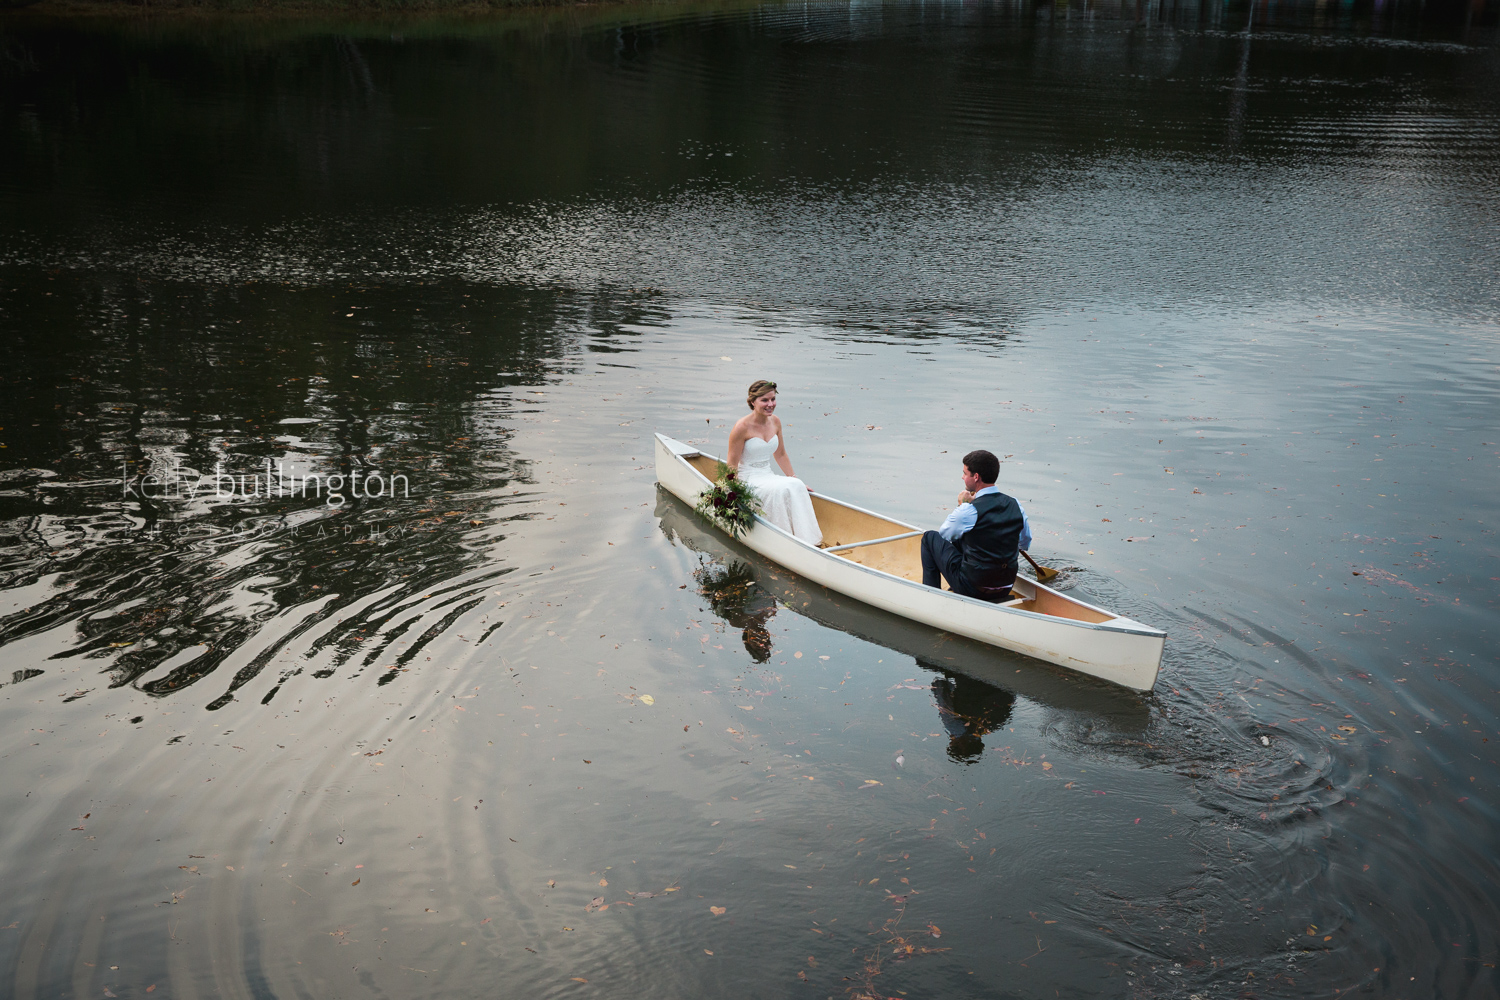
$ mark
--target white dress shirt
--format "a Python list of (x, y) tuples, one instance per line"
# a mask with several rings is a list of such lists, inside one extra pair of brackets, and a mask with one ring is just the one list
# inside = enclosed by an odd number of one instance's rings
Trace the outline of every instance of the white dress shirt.
[[(941, 537), (951, 542), (965, 534), (973, 528), (977, 520), (977, 509), (970, 503), (962, 503), (948, 515), (942, 526), (938, 529)], [(1032, 532), (1024, 510), (1019, 501), (1014, 501), (1023, 518), (1023, 525), (1019, 540), (1018, 550), (1028, 551), (1032, 540)], [(975, 497), (1001, 492), (995, 484), (975, 491)]]

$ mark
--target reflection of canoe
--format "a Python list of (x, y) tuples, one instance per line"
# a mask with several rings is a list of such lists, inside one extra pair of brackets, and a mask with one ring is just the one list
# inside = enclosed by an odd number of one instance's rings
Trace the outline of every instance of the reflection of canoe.
[[(943, 630), (1034, 657), (1138, 691), (1150, 691), (1157, 676), (1165, 639), (1163, 632), (1070, 597), (1024, 577), (1017, 579), (1014, 600), (997, 605), (921, 585), (920, 528), (817, 494), (812, 499), (824, 538), (823, 547), (814, 547), (762, 519), (739, 540), (748, 548), (812, 581), (886, 611)], [(695, 504), (715, 473), (719, 459), (658, 433), (656, 437), (656, 471), (660, 485), (689, 504)]]

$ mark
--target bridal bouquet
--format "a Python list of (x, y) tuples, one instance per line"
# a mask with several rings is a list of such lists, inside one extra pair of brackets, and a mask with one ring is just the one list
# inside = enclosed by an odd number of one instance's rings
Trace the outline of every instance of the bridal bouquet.
[(715, 483), (703, 493), (696, 508), (699, 513), (736, 538), (753, 527), (755, 515), (762, 512), (760, 500), (749, 486), (740, 480), (737, 473), (721, 462)]

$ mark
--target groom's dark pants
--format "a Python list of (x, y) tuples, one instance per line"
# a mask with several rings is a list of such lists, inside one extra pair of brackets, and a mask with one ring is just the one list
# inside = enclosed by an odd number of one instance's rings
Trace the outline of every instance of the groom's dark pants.
[(962, 551), (942, 537), (938, 531), (928, 529), (922, 537), (921, 554), (924, 586), (941, 587), (940, 577), (946, 580), (953, 592), (997, 604), (1011, 598), (1010, 588), (985, 588), (972, 585), (962, 573)]

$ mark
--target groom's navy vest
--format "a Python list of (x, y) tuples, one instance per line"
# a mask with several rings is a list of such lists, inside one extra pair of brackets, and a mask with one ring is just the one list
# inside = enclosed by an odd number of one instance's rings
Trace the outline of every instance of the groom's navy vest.
[(989, 588), (1007, 587), (1015, 582), (1018, 566), (1018, 547), (1024, 521), (1019, 505), (1010, 497), (1001, 492), (975, 498), (972, 502), (978, 514), (973, 528), (960, 537), (963, 575), (974, 586)]

